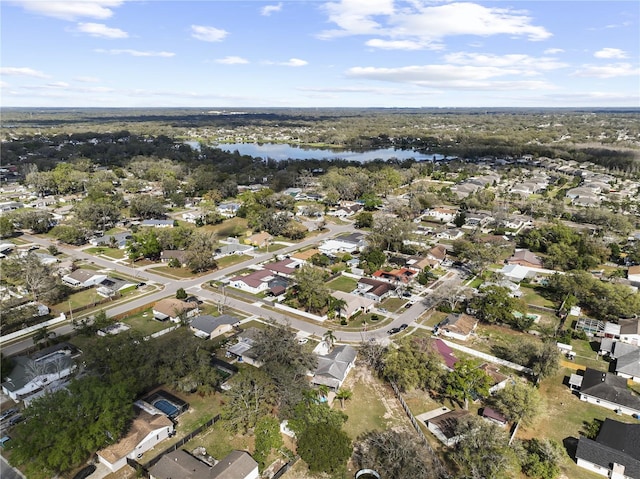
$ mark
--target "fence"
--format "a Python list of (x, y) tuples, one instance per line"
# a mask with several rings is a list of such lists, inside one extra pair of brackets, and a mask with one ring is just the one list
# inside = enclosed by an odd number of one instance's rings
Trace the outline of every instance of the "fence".
[(299, 457), (300, 456), (296, 456), (288, 462), (273, 475), (271, 479), (278, 479), (283, 475), (298, 461)]
[(417, 420), (402, 397), (397, 385), (391, 381), (391, 385), (395, 394), (401, 405), (421, 439), (424, 445), (431, 454), (433, 459), (433, 464), (437, 473), (437, 477), (445, 478), (449, 477), (446, 469), (438, 456), (429, 443)]
[(146, 463), (141, 464), (132, 458), (127, 458), (127, 464), (135, 469), (145, 477), (149, 477), (148, 470), (160, 460), (165, 454), (175, 451), (203, 431), (219, 421), (221, 417), (220, 415), (216, 415), (211, 419), (201, 426), (192, 431), (175, 443), (168, 447)]

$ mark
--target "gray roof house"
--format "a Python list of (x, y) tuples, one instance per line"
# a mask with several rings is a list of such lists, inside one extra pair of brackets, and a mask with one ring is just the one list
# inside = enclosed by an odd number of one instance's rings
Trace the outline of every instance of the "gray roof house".
[(223, 315), (216, 317), (209, 315), (202, 315), (194, 318), (190, 323), (190, 327), (196, 336), (206, 339), (211, 339), (232, 330), (233, 326), (239, 323), (240, 319), (230, 315)]
[(346, 378), (348, 373), (354, 365), (357, 354), (357, 351), (352, 347), (348, 345), (337, 346), (327, 355), (318, 357), (318, 364), (311, 382), (317, 385), (325, 385), (335, 391), (339, 389)]
[(162, 456), (158, 462), (148, 470), (152, 479), (259, 479), (258, 464), (247, 452), (236, 450), (230, 453), (213, 466), (199, 460), (183, 450), (176, 450)]
[(617, 375), (635, 382), (640, 382), (640, 347), (635, 345), (625, 343), (616, 341), (613, 346), (611, 357), (616, 359), (615, 371)]
[(631, 415), (640, 415), (640, 397), (632, 392), (627, 386), (627, 381), (625, 378), (590, 368), (585, 370), (580, 389), (580, 399), (584, 401), (602, 406), (620, 413)]
[(640, 478), (640, 424), (627, 424), (607, 418), (604, 422), (595, 440), (580, 436), (576, 452), (576, 461), (579, 466), (604, 476), (617, 479), (634, 478)]

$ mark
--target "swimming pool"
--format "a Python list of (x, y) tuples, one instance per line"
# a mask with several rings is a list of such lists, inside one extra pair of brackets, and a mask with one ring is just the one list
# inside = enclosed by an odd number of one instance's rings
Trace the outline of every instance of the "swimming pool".
[(154, 408), (155, 407), (164, 413), (169, 417), (172, 418), (178, 415), (180, 411), (180, 409), (169, 401), (165, 399), (157, 399), (153, 404)]

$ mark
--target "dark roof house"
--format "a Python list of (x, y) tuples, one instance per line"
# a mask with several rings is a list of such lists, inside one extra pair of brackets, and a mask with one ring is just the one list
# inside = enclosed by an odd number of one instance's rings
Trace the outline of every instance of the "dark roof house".
[(357, 352), (354, 348), (348, 345), (337, 346), (327, 355), (318, 357), (318, 364), (311, 383), (321, 385), (325, 385), (334, 390), (338, 390), (346, 378), (348, 373), (355, 363)]
[(590, 368), (586, 368), (584, 374), (580, 390), (580, 399), (622, 413), (630, 415), (636, 414), (640, 415), (640, 398), (627, 387), (627, 381), (625, 378)]
[(592, 440), (585, 437), (580, 437), (576, 452), (576, 461), (579, 466), (608, 477), (617, 478), (640, 478), (640, 424), (627, 424), (607, 418), (604, 422), (596, 439)]

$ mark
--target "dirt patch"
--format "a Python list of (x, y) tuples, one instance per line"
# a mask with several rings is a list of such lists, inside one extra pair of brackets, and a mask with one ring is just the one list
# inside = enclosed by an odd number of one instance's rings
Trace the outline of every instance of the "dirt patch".
[(384, 419), (388, 420), (394, 418), (402, 417), (404, 413), (398, 401), (395, 397), (390, 387), (381, 383), (373, 374), (371, 370), (365, 366), (357, 365), (344, 383), (344, 387), (351, 389), (359, 382), (361, 382), (374, 390), (377, 396), (385, 408)]

